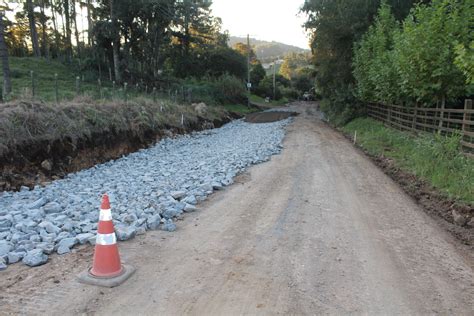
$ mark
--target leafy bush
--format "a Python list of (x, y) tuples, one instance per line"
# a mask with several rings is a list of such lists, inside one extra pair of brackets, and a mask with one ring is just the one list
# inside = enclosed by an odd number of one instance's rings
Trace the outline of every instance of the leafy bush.
[(275, 89), (275, 97), (274, 94), (273, 83), (273, 79), (271, 76), (267, 76), (261, 81), (259, 85), (253, 92), (257, 95), (263, 98), (269, 97), (276, 100), (280, 100), (282, 97), (281, 84), (277, 83)]
[(467, 48), (472, 40), (472, 30), (474, 26), (474, 6), (467, 1), (449, 0), (435, 0), (428, 4), (418, 4), (405, 20), (401, 29), (395, 19), (390, 12), (390, 7), (384, 2), (380, 8), (375, 22), (355, 48), (353, 62), (354, 69), (353, 73), (357, 83), (356, 93), (359, 98), (366, 101), (380, 101), (390, 103), (394, 103), (406, 101), (416, 101), (427, 105), (431, 105), (438, 101), (452, 100), (466, 96), (468, 92), (469, 77), (472, 72), (472, 57), (468, 57), (469, 53)]
[(242, 103), (246, 98), (246, 92), (245, 85), (243, 81), (233, 76), (225, 74), (213, 81), (213, 85), (215, 89), (215, 97), (218, 102), (222, 104), (231, 103)]
[(177, 84), (177, 89), (184, 89), (191, 99), (190, 102), (194, 103), (199, 102), (203, 102), (207, 104), (225, 104), (244, 103), (246, 99), (246, 91), (244, 82), (236, 77), (228, 74), (225, 74), (215, 79), (210, 77), (203, 79), (205, 80), (189, 79), (181, 84)]
[(285, 97), (290, 100), (297, 100), (301, 93), (300, 92), (300, 91), (294, 88), (290, 87), (282, 87), (281, 90), (282, 96)]
[(356, 45), (353, 64), (354, 69), (353, 73), (357, 83), (356, 93), (361, 100), (368, 101), (381, 101), (389, 103), (394, 103), (399, 100), (399, 92), (400, 88), (399, 79), (394, 64), (395, 57), (393, 51), (394, 37), (399, 31), (399, 25), (391, 13), (390, 6), (384, 2), (379, 9), (374, 25), (371, 26), (360, 42)]

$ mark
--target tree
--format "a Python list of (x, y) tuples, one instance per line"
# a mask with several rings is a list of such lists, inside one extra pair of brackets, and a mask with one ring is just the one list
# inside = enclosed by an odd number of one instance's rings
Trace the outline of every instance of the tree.
[(311, 65), (311, 60), (309, 55), (305, 53), (294, 53), (294, 52), (286, 55), (280, 68), (279, 73), (289, 80), (291, 80), (299, 75), (303, 70)]
[(66, 44), (65, 42), (66, 50), (66, 56), (68, 61), (71, 61), (73, 53), (72, 50), (71, 33), (70, 12), (70, 5), (69, 0), (62, 0), (63, 2), (63, 10), (65, 19), (65, 23), (63, 23), (64, 28), (65, 26), (66, 36)]
[(115, 79), (119, 84), (122, 80), (120, 69), (120, 37), (117, 23), (117, 19), (114, 7), (115, 0), (110, 0), (110, 15), (112, 23), (111, 26), (112, 36), (113, 40), (112, 45), (113, 53), (113, 57), (114, 71)]
[(436, 102), (440, 102), (443, 109), (446, 100), (453, 99), (465, 95), (466, 91), (466, 78), (460, 69), (455, 64), (456, 53), (455, 48), (457, 43), (467, 46), (472, 35), (473, 22), (469, 23), (474, 15), (474, 7), (468, 1), (444, 0), (433, 0), (431, 5), (417, 5), (411, 16), (404, 22), (402, 31), (395, 41), (396, 66), (400, 77), (402, 91), (407, 95), (413, 97), (416, 101), (430, 107)]
[[(353, 46), (363, 35), (372, 23), (380, 5), (380, 1), (376, 0), (371, 1), (363, 0), (340, 0), (336, 1), (316, 0), (307, 0), (301, 10), (309, 15), (305, 25), (306, 29), (312, 33), (312, 39), (311, 44), (316, 75), (316, 79), (318, 91), (325, 100), (323, 106), (329, 116), (336, 116), (342, 113), (348, 114), (344, 119), (350, 119), (359, 109), (361, 105), (354, 96), (354, 86), (355, 80), (352, 73)], [(387, 2), (393, 9), (394, 14), (397, 20), (403, 19), (407, 14), (415, 1), (409, 0), (391, 0)]]
[(93, 8), (92, 4), (92, 0), (87, 0), (86, 5), (87, 11), (88, 29), (88, 45), (91, 46), (92, 46), (93, 40), (93, 27), (94, 27), (92, 15)]
[(228, 74), (236, 77), (242, 80), (242, 79), (246, 78), (247, 70), (247, 62), (245, 58), (234, 50), (228, 47), (219, 46), (201, 53), (204, 60), (202, 72), (214, 77), (218, 77), (222, 76), (227, 73)]
[(472, 94), (474, 89), (474, 39), (467, 48), (462, 44), (457, 44), (455, 48), (456, 55), (455, 60), (455, 64), (464, 74), (466, 78), (466, 82), (470, 87), (470, 94)]
[(43, 56), (44, 56), (49, 59), (49, 50), (47, 38), (47, 22), (48, 18), (45, 13), (46, 9), (46, 0), (40, 0), (40, 12), (41, 10), (40, 20), (42, 27), (42, 36), (41, 47)]
[(81, 46), (78, 28), (77, 21), (76, 6), (76, 2), (75, 0), (71, 0), (71, 4), (72, 12), (71, 10), (72, 16), (72, 20), (74, 24), (74, 30), (76, 42), (77, 54), (80, 59), (81, 55)]
[(363, 37), (361, 41), (356, 44), (354, 51), (353, 67), (354, 69), (353, 73), (357, 83), (356, 94), (359, 99), (366, 101), (381, 101), (387, 103), (395, 103), (400, 101), (400, 78), (395, 67), (395, 56), (393, 51), (394, 45), (394, 39), (399, 32), (400, 27), (391, 12), (390, 6), (385, 2), (383, 2), (374, 23)]
[(38, 37), (36, 27), (36, 25), (34, 13), (34, 8), (32, 0), (26, 0), (26, 7), (29, 23), (31, 40), (33, 49), (33, 55), (36, 57), (41, 57), (41, 54), (38, 41)]
[(252, 64), (250, 75), (250, 80), (253, 86), (257, 87), (261, 81), (262, 80), (265, 78), (266, 74), (265, 70), (260, 62), (258, 62), (253, 65)]
[(6, 46), (4, 34), (4, 11), (0, 11), (0, 58), (2, 59), (3, 81), (3, 93), (2, 95), (3, 99), (11, 93), (12, 88), (11, 83), (9, 63), (7, 46)]
[(258, 59), (254, 50), (251, 46), (249, 51), (249, 49), (248, 45), (240, 42), (238, 43), (236, 43), (233, 48), (240, 54), (243, 56), (247, 57), (250, 52), (250, 63), (252, 64), (256, 63)]

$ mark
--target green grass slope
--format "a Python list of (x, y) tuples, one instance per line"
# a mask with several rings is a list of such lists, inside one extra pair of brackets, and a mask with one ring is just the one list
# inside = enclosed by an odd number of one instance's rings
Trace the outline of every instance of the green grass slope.
[(372, 155), (381, 155), (393, 159), (398, 167), (415, 175), (426, 181), (449, 197), (469, 203), (474, 205), (474, 160), (464, 156), (460, 151), (460, 137), (447, 137), (435, 134), (420, 135), (416, 137), (410, 134), (386, 127), (381, 123), (369, 118), (359, 118), (352, 121), (343, 127), (344, 131), (352, 135), (357, 131), (357, 142)]
[[(58, 61), (48, 60), (41, 58), (19, 57), (10, 57), (10, 65), (12, 84), (12, 93), (9, 99), (20, 99), (31, 98), (32, 94), (32, 86), (31, 71), (33, 71), (36, 99), (46, 101), (55, 101), (55, 89), (56, 83), (55, 74), (57, 74), (58, 95), (61, 100), (66, 99), (70, 99), (76, 96), (76, 77), (80, 76), (80, 93), (94, 96), (99, 94), (99, 90), (97, 80), (88, 78), (89, 76), (81, 74), (75, 66), (68, 66)], [(110, 83), (104, 82), (104, 86), (111, 86)], [(0, 74), (2, 81), (4, 76)]]

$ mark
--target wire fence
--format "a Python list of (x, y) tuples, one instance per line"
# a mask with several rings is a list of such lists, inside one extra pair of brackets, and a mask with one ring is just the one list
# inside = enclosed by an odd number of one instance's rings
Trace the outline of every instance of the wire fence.
[(114, 81), (99, 79), (94, 83), (94, 81), (85, 81), (83, 76), (79, 76), (62, 78), (56, 73), (53, 78), (31, 71), (30, 70), (28, 82), (23, 81), (21, 87), (15, 89), (7, 96), (3, 95), (1, 99), (4, 101), (9, 101), (13, 99), (27, 99), (59, 103), (65, 101), (71, 100), (80, 96), (87, 96), (97, 100), (118, 99), (126, 101), (138, 97), (143, 97), (155, 100), (165, 100), (175, 103), (187, 104), (203, 102), (212, 102), (216, 97), (215, 91), (202, 87), (172, 82), (161, 82), (155, 86), (147, 84), (143, 82), (133, 84), (126, 82), (119, 84)]

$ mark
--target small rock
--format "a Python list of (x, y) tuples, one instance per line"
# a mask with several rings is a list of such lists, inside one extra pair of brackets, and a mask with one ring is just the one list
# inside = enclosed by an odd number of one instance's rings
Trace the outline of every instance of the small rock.
[(161, 218), (159, 214), (155, 214), (157, 215), (153, 215), (147, 219), (147, 225), (148, 229), (153, 230), (154, 230), (158, 229), (161, 223)]
[(185, 208), (184, 206), (184, 212), (193, 212), (197, 210), (197, 208), (193, 205), (189, 204), (186, 204)]
[(94, 246), (96, 243), (96, 236), (91, 236), (87, 241), (89, 244)]
[(177, 216), (179, 213), (176, 209), (170, 208), (168, 209), (163, 212), (163, 217), (166, 219), (171, 219)]
[(50, 214), (57, 213), (61, 212), (62, 209), (59, 203), (55, 202), (50, 202), (43, 206), (43, 209), (46, 214)]
[(48, 258), (48, 256), (44, 254), (42, 250), (40, 249), (33, 249), (35, 250), (28, 251), (26, 255), (23, 259), (22, 262), (27, 265), (33, 267), (41, 265), (47, 262)]
[(469, 227), (474, 228), (474, 217), (472, 218), (471, 219), (467, 224)]
[(53, 253), (55, 246), (54, 248), (54, 243), (50, 242), (44, 242), (36, 244), (36, 249), (40, 249), (44, 252), (42, 253), (48, 254), (48, 255)]
[(41, 163), (41, 167), (47, 171), (51, 171), (53, 166), (51, 161), (49, 160), (45, 160)]
[(58, 226), (56, 226), (50, 222), (48, 222), (46, 221), (41, 223), (37, 226), (44, 228), (45, 228), (46, 231), (51, 234), (51, 233), (58, 234), (62, 231), (61, 230)]
[(60, 241), (58, 245), (58, 247), (63, 246), (67, 246), (65, 247), (72, 248), (77, 242), (77, 238), (75, 237), (68, 237), (70, 238), (65, 238)]
[(173, 191), (170, 193), (173, 198), (177, 200), (178, 200), (186, 196), (186, 192), (184, 191)]
[(38, 209), (43, 206), (47, 203), (47, 199), (46, 199), (43, 197), (41, 197), (41, 198), (27, 205), (27, 208), (31, 210), (32, 209)]
[(456, 210), (452, 210), (452, 214), (454, 222), (458, 225), (461, 226), (463, 226), (467, 223), (468, 219), (462, 215), (456, 212)]
[(69, 232), (63, 231), (59, 233), (54, 240), (57, 243), (66, 238), (72, 237), (71, 236), (71, 234)]
[(78, 234), (76, 237), (78, 241), (81, 245), (86, 244), (91, 237), (95, 237), (95, 235), (91, 233), (81, 233), (83, 234)]
[(2, 257), (10, 252), (12, 248), (12, 244), (9, 242), (5, 240), (0, 240), (0, 257)]
[(136, 233), (137, 237), (139, 235), (144, 235), (146, 232), (146, 228), (143, 226), (139, 227), (138, 226)]
[(122, 221), (125, 223), (130, 224), (136, 221), (137, 220), (137, 216), (134, 214), (126, 214), (128, 215), (124, 216)]
[(117, 227), (116, 227), (115, 231), (117, 236), (117, 239), (121, 241), (125, 241), (135, 237), (136, 233), (136, 228), (132, 226), (125, 227), (121, 226)]
[(6, 270), (7, 269), (7, 265), (4, 259), (0, 257), (0, 271)]
[(44, 217), (45, 214), (43, 210), (39, 209), (30, 209), (28, 213), (28, 217), (33, 220), (39, 221), (40, 220)]
[(57, 253), (60, 255), (62, 255), (70, 252), (71, 251), (70, 248), (64, 245), (60, 245), (57, 250)]
[(176, 226), (171, 219), (167, 219), (163, 225), (162, 228), (162, 230), (170, 232), (174, 232), (176, 230)]
[(194, 195), (190, 195), (192, 196), (189, 196), (184, 199), (183, 198), (183, 202), (188, 204), (195, 205), (197, 204), (197, 201), (195, 196)]
[(4, 216), (0, 216), (0, 228), (10, 228), (12, 225), (13, 217), (8, 215)]
[(10, 252), (8, 255), (8, 263), (11, 264), (19, 262), (23, 257), (24, 255), (24, 253), (20, 252)]
[(216, 190), (223, 190), (224, 188), (221, 183), (215, 182), (213, 182), (212, 185), (213, 189)]

